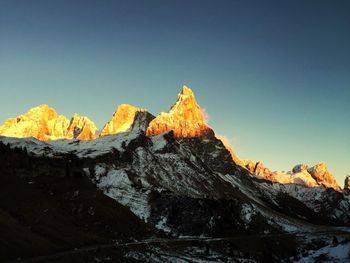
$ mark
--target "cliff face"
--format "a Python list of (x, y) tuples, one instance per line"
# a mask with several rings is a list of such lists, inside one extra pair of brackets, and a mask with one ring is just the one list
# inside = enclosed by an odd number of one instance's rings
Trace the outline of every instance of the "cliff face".
[[(229, 163), (233, 161), (253, 174), (271, 181), (285, 184), (294, 183), (314, 187), (321, 186), (339, 191), (340, 189), (333, 175), (329, 172), (325, 163), (320, 163), (310, 168), (306, 165), (298, 165), (288, 172), (280, 172), (272, 171), (266, 167), (262, 162), (257, 162), (249, 160), (240, 160), (223, 136), (215, 135), (212, 129), (208, 126), (204, 112), (197, 103), (193, 92), (190, 88), (183, 86), (182, 90), (179, 94), (176, 102), (167, 113), (163, 112), (156, 117), (144, 110), (127, 104), (123, 104), (119, 106), (108, 123), (102, 129), (99, 136), (103, 136), (136, 130), (149, 136), (153, 136), (172, 131), (174, 138), (187, 139), (190, 149), (196, 140), (209, 139), (216, 142), (212, 145), (206, 144), (206, 147), (212, 148), (212, 152), (219, 155), (223, 158), (220, 162)], [(31, 109), (26, 113), (15, 118), (8, 119), (0, 128), (0, 135), (10, 137), (24, 138), (27, 137), (33, 137), (42, 141), (62, 139), (68, 139), (91, 140), (96, 139), (97, 129), (95, 125), (89, 118), (75, 114), (70, 120), (62, 115), (58, 115), (56, 111), (47, 105), (41, 105)], [(350, 188), (349, 178), (347, 178), (345, 188)], [(206, 162), (210, 162), (211, 156), (205, 156)], [(218, 162), (214, 165), (218, 167), (223, 165)], [(226, 154), (225, 147), (231, 155)], [(206, 149), (200, 149), (197, 151), (203, 151)], [(223, 144), (217, 142), (219, 139)]]
[(328, 188), (332, 188), (338, 191), (340, 191), (340, 188), (337, 183), (333, 174), (331, 174), (328, 170), (326, 163), (322, 162), (312, 167), (307, 170), (309, 173), (316, 181), (319, 185), (322, 185)]
[(311, 167), (305, 164), (300, 164), (295, 166), (292, 171), (284, 172), (272, 172), (270, 169), (266, 168), (262, 162), (256, 162), (249, 160), (243, 160), (242, 163), (243, 163), (242, 167), (246, 168), (251, 173), (273, 182), (284, 183), (292, 183), (299, 184), (311, 187), (323, 186), (327, 188), (332, 188), (337, 191), (340, 191), (340, 188), (335, 179), (334, 175), (329, 172), (326, 164), (322, 162), (315, 165)]
[(101, 132), (100, 136), (104, 136), (109, 135), (125, 132), (133, 128), (133, 125), (135, 125), (135, 121), (144, 119), (144, 123), (141, 123), (138, 121), (138, 124), (145, 126), (143, 129), (144, 131), (149, 122), (147, 119), (154, 117), (144, 109), (139, 108), (126, 104), (121, 104), (114, 113), (111, 119), (103, 128)]
[(64, 115), (58, 115), (55, 110), (47, 105), (41, 105), (31, 109), (26, 113), (15, 118), (11, 118), (5, 121), (4, 125), (0, 126), (0, 135), (10, 137), (24, 138), (27, 137), (33, 137), (39, 140), (45, 141), (61, 139), (71, 139), (75, 138), (84, 140), (95, 139), (96, 125), (86, 117), (79, 117), (76, 113), (70, 122)]
[(87, 117), (83, 116), (79, 116), (78, 114), (74, 114), (74, 115), (71, 119), (69, 126), (68, 126), (65, 138), (68, 139), (74, 139), (72, 138), (83, 140), (91, 140), (96, 138), (96, 133), (97, 129), (94, 123)]
[(205, 117), (202, 110), (199, 106), (197, 102), (191, 89), (185, 86), (183, 86), (182, 92), (178, 96), (176, 104), (172, 107), (168, 113), (163, 112), (156, 117), (149, 125), (146, 131), (147, 135), (157, 135), (168, 131), (173, 130), (175, 137), (180, 138), (189, 138), (198, 137), (213, 136), (214, 132), (209, 127), (206, 122)]
[(5, 121), (4, 125), (0, 126), (0, 134), (4, 136), (21, 138), (28, 137), (33, 137), (44, 141), (48, 140), (59, 139), (64, 138), (67, 128), (69, 124), (69, 120), (65, 117), (57, 114), (55, 110), (47, 105), (41, 105), (31, 109), (26, 113), (15, 118), (11, 118)]
[(350, 175), (346, 176), (344, 183), (344, 190), (348, 191), (349, 193), (350, 191)]

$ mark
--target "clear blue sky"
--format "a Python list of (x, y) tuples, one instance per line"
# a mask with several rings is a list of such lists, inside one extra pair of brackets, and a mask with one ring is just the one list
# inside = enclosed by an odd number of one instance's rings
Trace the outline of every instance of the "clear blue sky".
[(232, 142), (234, 149), (239, 157), (262, 161), (273, 170), (288, 170), (298, 163), (314, 164), (320, 161), (326, 161), (342, 186), (344, 177), (350, 171), (350, 1), (344, 0), (275, 1), (227, 0), (175, 0), (76, 1), (52, 0), (0, 0), (0, 121), (19, 114), (36, 105), (46, 103), (54, 107), (60, 113), (70, 117), (74, 112), (89, 116), (100, 127), (108, 120), (118, 104), (127, 103), (147, 108), (154, 114), (169, 110), (184, 83), (193, 89), (199, 102), (206, 110), (210, 117), (210, 124), (217, 133), (226, 135)]

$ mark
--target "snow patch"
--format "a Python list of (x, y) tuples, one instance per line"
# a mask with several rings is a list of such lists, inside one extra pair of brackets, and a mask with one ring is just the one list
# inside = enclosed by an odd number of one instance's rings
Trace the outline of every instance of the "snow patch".
[(171, 229), (166, 225), (167, 223), (167, 218), (165, 217), (161, 217), (161, 220), (155, 225), (157, 229), (162, 230), (167, 233), (170, 233), (171, 231)]
[(136, 190), (133, 185), (128, 176), (125, 170), (121, 169), (112, 169), (107, 172), (104, 176), (100, 176), (106, 172), (103, 165), (95, 165), (95, 171), (97, 182), (97, 186), (104, 191), (106, 195), (116, 200), (123, 205), (129, 207), (132, 212), (140, 218), (147, 222), (150, 215), (150, 208), (148, 202), (148, 198), (149, 190)]

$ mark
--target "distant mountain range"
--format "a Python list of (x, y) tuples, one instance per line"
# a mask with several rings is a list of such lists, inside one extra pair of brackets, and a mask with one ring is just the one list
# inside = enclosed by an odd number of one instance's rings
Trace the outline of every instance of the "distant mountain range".
[[(33, 137), (42, 141), (65, 139), (93, 140), (99, 137), (115, 134), (128, 131), (132, 129), (136, 119), (141, 119), (136, 122), (144, 128), (147, 136), (157, 135), (172, 130), (176, 138), (212, 137), (216, 135), (208, 125), (204, 116), (203, 111), (198, 104), (191, 89), (184, 85), (175, 105), (167, 113), (163, 112), (156, 117), (144, 109), (125, 104), (120, 105), (113, 114), (111, 120), (98, 131), (95, 124), (88, 117), (75, 114), (69, 119), (62, 115), (57, 114), (55, 110), (47, 105), (42, 105), (32, 108), (26, 113), (17, 117), (8, 119), (0, 128), (0, 135), (9, 137), (24, 138)], [(264, 166), (262, 162), (257, 162), (250, 160), (240, 160), (235, 154), (229, 145), (224, 145), (230, 152), (235, 163), (245, 168), (255, 175), (271, 181), (287, 184), (291, 183), (314, 187), (321, 186), (341, 191), (334, 177), (328, 170), (326, 164), (322, 162), (310, 168), (305, 164), (296, 165), (290, 172), (274, 172)], [(348, 185), (344, 183), (344, 188), (348, 190)]]
[(26, 114), (8, 120), (0, 128), (0, 260), (8, 260), (49, 255), (40, 259), (45, 263), (50, 259), (54, 262), (101, 262), (113, 260), (119, 262), (291, 262), (300, 260), (306, 262), (347, 262), (350, 245), (350, 202), (349, 179), (346, 180), (346, 189), (341, 190), (323, 162), (312, 167), (297, 165), (289, 172), (272, 172), (261, 163), (248, 160), (240, 160), (229, 146), (216, 137), (215, 133), (208, 125), (191, 89), (184, 86), (176, 102), (167, 113), (161, 113), (156, 117), (143, 109), (124, 104), (119, 106), (109, 122), (99, 131), (91, 120), (76, 114), (69, 120), (45, 104), (29, 110)]

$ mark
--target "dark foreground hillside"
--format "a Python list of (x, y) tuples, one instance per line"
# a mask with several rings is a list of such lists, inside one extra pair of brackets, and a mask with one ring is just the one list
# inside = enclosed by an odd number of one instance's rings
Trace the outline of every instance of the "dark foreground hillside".
[[(45, 154), (37, 155), (23, 147), (14, 147), (0, 142), (0, 262), (212, 262), (296, 262), (302, 258), (310, 262), (347, 262), (350, 245), (350, 236), (345, 228), (316, 225), (288, 217), (273, 209), (274, 205), (263, 207), (264, 214), (250, 208), (260, 205), (248, 199), (258, 193), (244, 194), (236, 187), (229, 187), (226, 181), (221, 182), (209, 168), (203, 169), (206, 175), (201, 177), (200, 165), (204, 164), (197, 158), (185, 159), (178, 150), (185, 150), (175, 141), (168, 142), (160, 151), (150, 139), (142, 136), (123, 144), (123, 151), (114, 150), (96, 158), (80, 158), (76, 153), (55, 151), (35, 141), (29, 141), (39, 148)], [(136, 204), (133, 208), (143, 204), (139, 199), (132, 199), (139, 193), (149, 195), (144, 199), (151, 206), (147, 224), (132, 213), (130, 207), (121, 205), (118, 200), (125, 201), (127, 197)], [(186, 190), (207, 189), (210, 182), (218, 191), (210, 192), (220, 196), (192, 195), (186, 194)], [(152, 157), (136, 170), (142, 148), (155, 148), (155, 153), (145, 151)], [(161, 189), (160, 185), (175, 176), (186, 175), (186, 180), (176, 179), (169, 185), (168, 190)], [(117, 167), (130, 168), (128, 180), (121, 181), (123, 174), (113, 172)], [(148, 177), (155, 186), (147, 189), (146, 184), (139, 181), (143, 172), (149, 172)], [(98, 187), (105, 177), (112, 174), (115, 178), (102, 187), (104, 192)], [(236, 181), (243, 177), (241, 187), (249, 187), (251, 183), (249, 178), (237, 175)], [(105, 175), (98, 175), (99, 162), (110, 169)], [(285, 201), (284, 207), (300, 204), (293, 199)], [(172, 163), (181, 164), (179, 170), (171, 171)], [(105, 194), (111, 192), (120, 199), (112, 199)], [(175, 188), (176, 183), (187, 183), (184, 187)], [(107, 142), (123, 137), (110, 137)], [(163, 177), (157, 177), (159, 171), (164, 172)], [(182, 170), (187, 165), (194, 170)], [(132, 166), (128, 165), (130, 161), (137, 162)], [(173, 152), (172, 159), (166, 157)], [(341, 257), (342, 261), (333, 261)], [(162, 138), (154, 138), (155, 142)], [(206, 163), (211, 165), (209, 158)], [(291, 216), (296, 212), (291, 210)]]
[(85, 177), (78, 173), (71, 172), (69, 158), (45, 159), (28, 156), (24, 150), (11, 150), (1, 144), (0, 156), (0, 261), (3, 261), (49, 254), (90, 245), (110, 243), (117, 240), (122, 241), (130, 241), (136, 239), (143, 239), (151, 236), (152, 230), (126, 208), (104, 194)]

